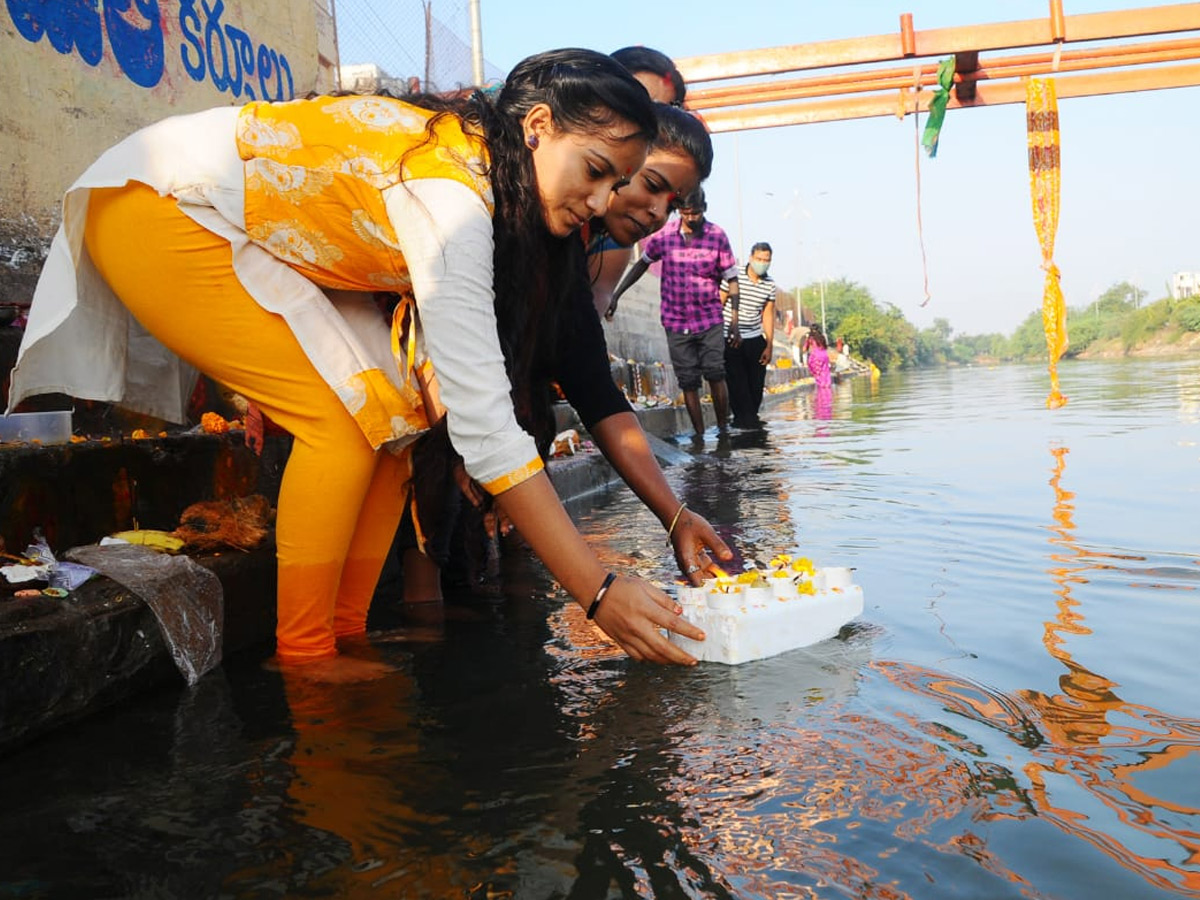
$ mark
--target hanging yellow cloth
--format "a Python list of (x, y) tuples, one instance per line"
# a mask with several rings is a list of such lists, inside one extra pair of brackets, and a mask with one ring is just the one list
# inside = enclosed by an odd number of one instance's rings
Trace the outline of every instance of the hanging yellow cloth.
[(1060, 284), (1060, 272), (1053, 262), (1054, 244), (1058, 221), (1060, 196), (1060, 137), (1056, 93), (1053, 80), (1030, 78), (1027, 82), (1027, 120), (1028, 150), (1033, 218), (1042, 253), (1042, 266), (1046, 273), (1042, 311), (1043, 325), (1048, 349), (1051, 390), (1046, 400), (1047, 408), (1056, 408), (1065, 404), (1068, 399), (1059, 392), (1057, 362), (1068, 347), (1065, 306)]

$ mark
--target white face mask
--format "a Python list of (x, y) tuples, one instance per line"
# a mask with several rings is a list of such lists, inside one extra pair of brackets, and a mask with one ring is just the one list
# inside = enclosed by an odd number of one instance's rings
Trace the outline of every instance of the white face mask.
[(750, 266), (751, 270), (758, 276), (761, 277), (767, 274), (770, 264), (769, 262), (751, 261)]

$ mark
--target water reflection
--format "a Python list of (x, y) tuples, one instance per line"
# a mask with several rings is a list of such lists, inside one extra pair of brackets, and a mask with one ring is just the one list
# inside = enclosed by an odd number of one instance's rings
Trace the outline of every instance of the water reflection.
[(816, 419), (828, 419), (832, 418), (833, 408), (833, 393), (831, 387), (818, 386), (814, 390), (812, 396), (812, 416)]
[[(1055, 463), (1050, 483), (1055, 495), (1052, 544), (1060, 550), (1050, 556), (1059, 565), (1051, 569), (1058, 597), (1056, 619), (1047, 622), (1043, 641), (1049, 653), (1067, 668), (1059, 683), (1061, 693), (1048, 696), (1032, 690), (1025, 695), (1054, 741), (1052, 759), (1032, 761), (1026, 768), (1041, 815), (1074, 836), (1082, 838), (1156, 886), (1200, 891), (1200, 874), (1194, 867), (1200, 859), (1200, 808), (1184, 807), (1136, 787), (1140, 772), (1178, 765), (1185, 778), (1190, 774), (1186, 761), (1200, 750), (1200, 719), (1177, 719), (1155, 709), (1125, 703), (1116, 693), (1117, 684), (1074, 662), (1063, 636), (1089, 634), (1072, 592), (1074, 583), (1086, 582), (1086, 571), (1097, 567), (1092, 553), (1085, 553), (1074, 540), (1073, 493), (1062, 486), (1068, 448), (1053, 447)], [(1109, 815), (1098, 816), (1096, 806), (1070, 803), (1077, 791), (1061, 787), (1062, 777), (1105, 806)]]
[[(985, 897), (1138, 896), (1157, 890), (1200, 897), (1199, 811), (1179, 795), (1180, 782), (1195, 784), (1199, 722), (1122, 699), (1119, 685), (1073, 658), (1070, 642), (1091, 638), (1076, 589), (1102, 572), (1126, 575), (1127, 585), (1194, 591), (1196, 574), (1185, 567), (1152, 566), (1140, 555), (1082, 547), (1075, 538), (1074, 494), (1065, 488), (1067, 448), (1051, 446), (1053, 504), (1048, 527), (1056, 615), (1044, 624), (1043, 646), (1063, 671), (1053, 692), (1029, 688), (1004, 691), (955, 673), (877, 656), (871, 648), (878, 631), (865, 624), (836, 647), (864, 652), (826, 660), (819, 670), (835, 682), (807, 693), (815, 672), (787, 654), (769, 663), (795, 669), (776, 686), (758, 670), (707, 668), (685, 689), (675, 682), (666, 687), (674, 703), (648, 701), (649, 715), (667, 730), (609, 750), (618, 763), (586, 812), (593, 891), (577, 895), (601, 897), (610, 875), (625, 896), (786, 897), (852, 896), (888, 898), (964, 895)], [(682, 477), (689, 504), (715, 499), (704, 514), (737, 524), (727, 536), (748, 550), (789, 544), (802, 529), (786, 510), (804, 510), (805, 478), (791, 475), (773, 482), (769, 466), (735, 457), (713, 467), (702, 462)], [(625, 699), (602, 704), (605, 686), (579, 669), (557, 681), (565, 708), (587, 723), (586, 740), (605, 743), (605, 733), (629, 734), (621, 717)], [(860, 688), (878, 679), (937, 705), (947, 717), (892, 701), (877, 713), (860, 702)], [(1057, 876), (1062, 853), (1073, 854), (1082, 840), (1129, 874), (1127, 882), (1079, 857)], [(1049, 824), (1070, 842), (1037, 849), (1027, 832)], [(626, 682), (614, 658), (608, 688), (620, 692)], [(1007, 843), (1018, 826), (1026, 836), (1016, 854)], [(784, 508), (774, 524), (762, 508), (773, 502)], [(756, 485), (751, 492), (723, 493), (736, 483)], [(628, 546), (629, 538), (614, 527), (611, 538)], [(844, 452), (845, 431), (831, 458)], [(804, 453), (803, 442), (786, 450)]]
[(1154, 788), (1165, 790), (1194, 778), (1200, 743), (1200, 719), (1176, 717), (1154, 708), (1122, 701), (1115, 682), (1077, 663), (1070, 654), (1068, 638), (1091, 635), (1073, 586), (1087, 583), (1090, 571), (1123, 567), (1108, 560), (1130, 561), (1129, 555), (1100, 553), (1080, 547), (1075, 541), (1074, 493), (1063, 486), (1068, 447), (1050, 447), (1054, 463), (1049, 483), (1054, 493), (1049, 557), (1055, 564), (1048, 571), (1056, 586), (1056, 616), (1046, 622), (1042, 645), (1065, 669), (1055, 694), (1033, 689), (1018, 690), (1012, 698), (959, 677), (909, 665), (882, 662), (876, 668), (894, 683), (935, 700), (947, 711), (986, 725), (1032, 752), (1022, 771), (1029, 784), (1022, 792), (1026, 814), (1031, 814), (1086, 842), (1155, 887), (1200, 896), (1200, 809), (1153, 792)]
[[(707, 666), (692, 672), (624, 673), (625, 663), (614, 660), (607, 666), (580, 666), (563, 656), (553, 678), (564, 713), (579, 723), (577, 735), (582, 744), (577, 775), (592, 793), (578, 813), (585, 842), (575, 863), (578, 873), (570, 898), (608, 898), (613, 885), (626, 897), (779, 897), (799, 895), (777, 890), (781, 884), (759, 872), (786, 872), (793, 885), (811, 877), (813, 857), (823, 854), (821, 833), (809, 829), (821, 816), (799, 816), (791, 803), (799, 782), (811, 782), (812, 797), (803, 806), (823, 805), (819, 797), (834, 798), (827, 775), (837, 774), (812, 757), (832, 760), (839, 755), (826, 736), (802, 726), (803, 719), (833, 714), (857, 693), (860, 674), (871, 656), (875, 630), (859, 626), (840, 639), (740, 667)], [(803, 841), (803, 850), (793, 851), (788, 840)], [(848, 746), (857, 727), (850, 725), (845, 734)], [(567, 608), (563, 624), (575, 617)], [(847, 805), (846, 816), (858, 815)]]

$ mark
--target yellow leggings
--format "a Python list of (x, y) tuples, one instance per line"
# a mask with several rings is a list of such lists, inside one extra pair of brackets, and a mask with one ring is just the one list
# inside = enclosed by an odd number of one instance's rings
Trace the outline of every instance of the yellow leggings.
[(230, 244), (181, 213), (175, 200), (139, 183), (120, 188), (92, 191), (85, 233), (86, 246), (99, 272), (136, 319), (162, 343), (193, 366), (248, 398), (295, 437), (279, 495), (277, 521), (278, 594), (277, 599), (277, 653), (283, 661), (302, 661), (336, 653), (336, 637), (364, 632), (370, 600), (402, 513), (408, 462), (386, 451), (375, 452), (331, 388), (321, 378), (282, 318), (260, 307), (234, 276)]

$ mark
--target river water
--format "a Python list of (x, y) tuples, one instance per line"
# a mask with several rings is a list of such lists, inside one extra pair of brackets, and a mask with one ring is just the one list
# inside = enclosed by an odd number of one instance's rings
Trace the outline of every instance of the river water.
[[(713, 439), (668, 474), (680, 493), (751, 560), (795, 548), (822, 565), (854, 566), (867, 608), (837, 639), (752, 664), (675, 670), (630, 663), (597, 634), (536, 565), (507, 556), (504, 603), (453, 608), (446, 626), (381, 633), (374, 646), (398, 671), (378, 683), (316, 690), (285, 683), (251, 656), (233, 660), (190, 691), (164, 690), (51, 736), (0, 760), (0, 897), (921, 898), (1200, 898), (1200, 714), (1194, 672), (1200, 617), (1200, 359), (1064, 364), (1065, 408), (1046, 411), (1047, 374), (1039, 367), (974, 368), (901, 374), (837, 386), (830, 406), (801, 393), (770, 404), (767, 434)], [(660, 525), (622, 488), (577, 516), (612, 565), (668, 582), (673, 576)]]

